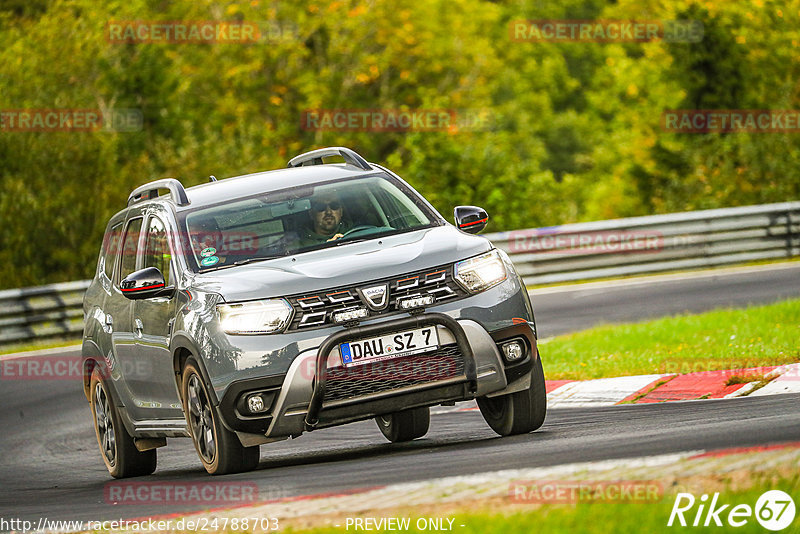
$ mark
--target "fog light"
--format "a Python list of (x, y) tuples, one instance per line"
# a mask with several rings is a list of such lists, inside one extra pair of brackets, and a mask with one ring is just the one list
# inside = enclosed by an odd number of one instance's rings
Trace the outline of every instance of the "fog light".
[(398, 299), (397, 304), (398, 308), (404, 310), (429, 306), (435, 302), (435, 297), (432, 295), (414, 295), (402, 299)]
[(332, 313), (332, 318), (335, 323), (345, 323), (350, 322), (367, 317), (368, 315), (368, 309), (361, 307), (357, 307), (353, 308), (349, 308)]
[(524, 357), (525, 353), (524, 347), (522, 343), (517, 340), (505, 343), (501, 346), (505, 359), (509, 362), (513, 362), (519, 360)]
[(260, 394), (256, 394), (248, 397), (247, 400), (247, 404), (248, 410), (252, 413), (257, 413), (261, 412), (265, 410), (265, 406), (264, 401)]

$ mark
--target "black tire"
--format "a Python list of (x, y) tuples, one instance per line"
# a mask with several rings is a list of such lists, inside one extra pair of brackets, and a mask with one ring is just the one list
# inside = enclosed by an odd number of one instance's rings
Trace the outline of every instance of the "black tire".
[(531, 374), (531, 383), (529, 389), (497, 397), (478, 397), (477, 403), (486, 422), (498, 435), (505, 436), (528, 433), (542, 427), (546, 414), (546, 393), (544, 375), (540, 358), (536, 358)]
[(157, 464), (157, 453), (155, 449), (140, 452), (136, 447), (134, 441), (123, 424), (110, 394), (99, 367), (95, 367), (92, 373), (90, 385), (90, 406), (94, 422), (95, 433), (103, 460), (111, 476), (115, 478), (123, 478), (148, 475), (155, 471)]
[(421, 407), (379, 416), (375, 418), (377, 425), (385, 437), (393, 443), (409, 441), (423, 436), (428, 432), (430, 424), (430, 412), (428, 407)]
[(254, 470), (258, 465), (260, 457), (260, 446), (244, 447), (234, 433), (225, 428), (221, 421), (219, 413), (211, 401), (204, 381), (196, 363), (191, 358), (184, 366), (181, 385), (181, 397), (188, 428), (199, 457), (206, 471), (212, 475), (219, 475)]

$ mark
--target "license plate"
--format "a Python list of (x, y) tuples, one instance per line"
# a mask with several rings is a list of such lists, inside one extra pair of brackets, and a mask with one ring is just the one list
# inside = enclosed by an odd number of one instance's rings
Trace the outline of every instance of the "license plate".
[(431, 326), (403, 332), (384, 335), (366, 339), (339, 344), (339, 349), (343, 364), (347, 366), (354, 366), (372, 362), (407, 356), (430, 351), (438, 348), (439, 344), (437, 331), (435, 326)]

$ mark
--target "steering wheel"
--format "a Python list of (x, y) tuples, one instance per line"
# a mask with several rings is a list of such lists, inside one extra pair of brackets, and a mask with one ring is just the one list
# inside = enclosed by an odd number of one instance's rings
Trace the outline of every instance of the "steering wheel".
[(343, 233), (341, 239), (345, 238), (349, 235), (362, 230), (373, 229), (378, 227), (374, 225), (358, 225)]

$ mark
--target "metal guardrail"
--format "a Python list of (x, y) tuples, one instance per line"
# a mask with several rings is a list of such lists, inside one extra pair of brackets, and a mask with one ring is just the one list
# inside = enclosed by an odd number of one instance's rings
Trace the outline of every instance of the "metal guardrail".
[(52, 285), (0, 291), (0, 345), (56, 337), (77, 338), (83, 330), (83, 320), (82, 301), (90, 281), (78, 281)]
[[(496, 233), (485, 235), (498, 247), (508, 252), (526, 283), (532, 285), (720, 266), (752, 261), (789, 258), (800, 255), (800, 202), (782, 203), (620, 219)], [(83, 326), (82, 297), (90, 281), (79, 281), (46, 286), (0, 291), (0, 345), (54, 337), (78, 338)]]
[(535, 285), (689, 269), (708, 268), (753, 261), (791, 258), (800, 255), (800, 201), (773, 204), (719, 209), (571, 224), (554, 227), (496, 233), (487, 236), (495, 245), (508, 253), (527, 285)]

